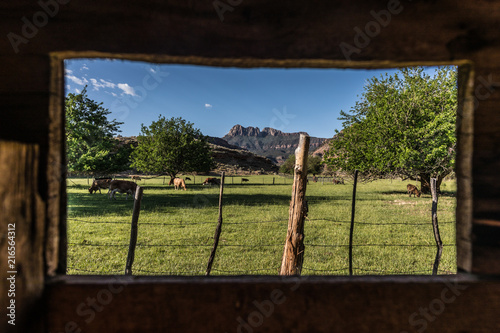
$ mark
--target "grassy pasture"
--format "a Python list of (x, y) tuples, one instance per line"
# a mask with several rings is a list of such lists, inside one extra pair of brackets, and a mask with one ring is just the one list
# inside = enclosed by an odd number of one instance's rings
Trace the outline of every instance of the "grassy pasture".
[[(211, 250), (218, 214), (218, 187), (201, 186), (201, 177), (196, 177), (196, 184), (187, 180), (188, 191), (174, 191), (173, 186), (163, 185), (163, 177), (138, 182), (144, 189), (133, 272), (137, 275), (204, 275)], [(431, 195), (423, 195), (419, 198), (409, 198), (406, 192), (406, 182), (392, 180), (358, 183), (357, 194), (353, 257), (354, 274), (431, 274), (436, 250), (431, 223)], [(247, 183), (241, 183), (241, 177), (227, 178), (224, 190), (223, 225), (219, 246), (212, 269), (212, 275), (278, 274), (286, 235), (289, 203), (291, 195), (291, 180), (276, 176), (250, 176)], [(125, 200), (125, 195), (117, 194), (117, 200), (109, 201), (105, 192), (89, 195), (87, 179), (71, 177), (68, 181), (68, 274), (123, 274), (127, 256), (133, 200)], [(352, 181), (342, 185), (309, 182), (307, 189), (309, 216), (305, 223), (305, 252), (303, 275), (344, 275), (348, 273), (348, 244), (351, 213)], [(455, 182), (443, 182), (438, 209), (441, 237), (445, 246), (438, 274), (456, 273), (455, 228)]]

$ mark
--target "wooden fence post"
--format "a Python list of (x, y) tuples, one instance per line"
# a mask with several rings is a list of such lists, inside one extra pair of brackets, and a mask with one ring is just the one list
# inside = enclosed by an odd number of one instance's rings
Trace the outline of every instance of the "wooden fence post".
[(218, 222), (215, 233), (214, 238), (214, 243), (213, 248), (211, 252), (206, 272), (206, 276), (210, 275), (211, 270), (212, 266), (215, 256), (220, 236), (221, 232), (222, 224), (222, 203), (225, 174), (223, 171), (221, 174), (220, 192), (219, 199), (219, 211)]
[(442, 241), (440, 235), (438, 224), (437, 211), (438, 199), (437, 188), (436, 184), (437, 182), (436, 178), (431, 178), (431, 183), (432, 205), (432, 223), (434, 235), (437, 247), (437, 251), (433, 267), (432, 275), (436, 275), (438, 270), (442, 253), (443, 247)]
[(294, 171), (294, 179), (292, 189), (292, 198), (290, 203), (288, 227), (281, 267), (280, 275), (300, 275), (302, 268), (304, 253), (304, 220), (307, 215), (307, 203), (305, 199), (307, 180), (307, 163), (310, 137), (301, 133), (300, 138), (299, 145), (295, 152), (296, 161)]
[(132, 275), (132, 266), (134, 259), (137, 240), (138, 228), (138, 222), (143, 191), (143, 187), (137, 186), (135, 195), (134, 200), (134, 204), (132, 218), (131, 231), (129, 247), (125, 271), (125, 275)]
[(358, 170), (355, 170), (354, 179), (353, 192), (352, 201), (351, 222), (350, 226), (349, 247), (349, 275), (353, 275), (352, 261), (353, 239), (354, 224), (355, 218), (355, 211), (356, 191), (358, 174)]

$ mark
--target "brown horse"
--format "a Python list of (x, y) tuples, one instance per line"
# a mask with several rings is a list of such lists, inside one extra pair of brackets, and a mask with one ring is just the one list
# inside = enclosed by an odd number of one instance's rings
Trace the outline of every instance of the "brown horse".
[(111, 178), (103, 178), (101, 179), (94, 179), (92, 184), (90, 188), (89, 189), (89, 193), (92, 194), (98, 190), (101, 194), (101, 189), (108, 189), (112, 180)]
[(186, 185), (184, 179), (178, 178), (171, 178), (169, 184), (170, 185), (174, 185), (175, 190), (179, 189), (181, 186), (185, 191), (186, 189)]
[(421, 194), (421, 193), (416, 186), (412, 185), (413, 184), (408, 184), (407, 187), (407, 192), (411, 198), (412, 193), (413, 194), (415, 198), (415, 195), (420, 198)]

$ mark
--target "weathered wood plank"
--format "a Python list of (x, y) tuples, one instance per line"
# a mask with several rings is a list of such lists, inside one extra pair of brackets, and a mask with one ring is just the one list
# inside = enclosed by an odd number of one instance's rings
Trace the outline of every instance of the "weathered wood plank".
[[(214, 7), (213, 2), (150, 1), (145, 3), (108, 1), (97, 3), (79, 0), (73, 0), (66, 4), (60, 5), (57, 12), (24, 43), (18, 45), (19, 54), (39, 53), (46, 54), (55, 50), (67, 50), (82, 51), (93, 50), (105, 52), (183, 55), (238, 58), (242, 57), (276, 59), (314, 59), (365, 60), (382, 59), (421, 61), (464, 59), (472, 53), (494, 45), (500, 34), (494, 29), (484, 29), (491, 24), (496, 24), (495, 15), (498, 11), (495, 6), (486, 6), (469, 2), (458, 4), (450, 0), (437, 2), (360, 1), (356, 2), (342, 1), (327, 3), (320, 1), (277, 1), (251, 0), (240, 2), (222, 15)], [(14, 11), (11, 4), (0, 4), (0, 11), (7, 13), (0, 26), (0, 32), (22, 34), (23, 23), (21, 17), (31, 18), (43, 9), (37, 4), (24, 1)], [(14, 48), (6, 37), (0, 40), (0, 50), (8, 54), (14, 54)], [(372, 24), (371, 36), (357, 42), (355, 27), (365, 31)], [(348, 44), (358, 50), (351, 55), (340, 47), (341, 42)], [(390, 12), (386, 19), (381, 12)], [(431, 29), (440, 33), (429, 33)]]
[(49, 96), (48, 92), (43, 94), (39, 93), (29, 94), (31, 93), (21, 93), (13, 91), (13, 92), (0, 94), (0, 100), (2, 121), (0, 121), (0, 138), (4, 140), (25, 142), (28, 143), (38, 143), (44, 146), (48, 133), (48, 111), (47, 107), (49, 102)]
[(49, 123), (47, 163), (47, 180), (48, 184), (47, 193), (47, 236), (45, 248), (46, 270), (47, 275), (52, 276), (57, 273), (62, 274), (66, 274), (67, 244), (66, 203), (66, 174), (65, 143), (66, 139), (65, 128), (64, 95), (65, 90), (64, 85), (64, 69), (63, 62), (56, 57), (51, 57), (50, 66), (51, 70), (49, 108)]
[(74, 332), (80, 329), (84, 332), (152, 332), (166, 331), (187, 332), (397, 332), (493, 332), (499, 330), (498, 313), (500, 309), (500, 281), (483, 281), (473, 277), (386, 277), (380, 278), (358, 277), (349, 279), (343, 278), (304, 277), (176, 278), (75, 277), (71, 282), (59, 279), (48, 285), (47, 294), (48, 332), (64, 332), (65, 327), (73, 327)]
[[(0, 283), (1, 302), (2, 314), (13, 301), (14, 309), (7, 310), (15, 316), (11, 318), (4, 315), (1, 321), (0, 328), (4, 331), (16, 329), (21, 331), (30, 323), (26, 321), (35, 306), (40, 302), (43, 290), (44, 274), (43, 246), (45, 237), (44, 222), (45, 208), (38, 192), (38, 171), (39, 149), (37, 145), (0, 141), (0, 205), (0, 233), (2, 237), (0, 241), (0, 276), (2, 283)], [(14, 319), (15, 326), (8, 323), (10, 319)]]
[(500, 271), (500, 219), (493, 220), (475, 219), (472, 228), (473, 239), (472, 248), (473, 248), (472, 255), (473, 264), (472, 271), (484, 274), (498, 275)]
[(45, 54), (23, 55), (8, 54), (7, 50), (2, 50), (3, 52), (0, 51), (0, 94), (7, 92), (13, 92), (17, 95), (30, 93), (34, 94), (46, 93), (50, 80), (49, 56)]
[(458, 103), (456, 128), (457, 142), (456, 161), (455, 170), (457, 178), (457, 199), (459, 202), (456, 207), (456, 232), (457, 254), (457, 264), (458, 270), (467, 271), (471, 271), (472, 263), (472, 248), (471, 235), (473, 208), (472, 165), (474, 130), (474, 100), (473, 96), (474, 84), (474, 77), (471, 64), (467, 64), (459, 67), (457, 80), (458, 86), (457, 99)]

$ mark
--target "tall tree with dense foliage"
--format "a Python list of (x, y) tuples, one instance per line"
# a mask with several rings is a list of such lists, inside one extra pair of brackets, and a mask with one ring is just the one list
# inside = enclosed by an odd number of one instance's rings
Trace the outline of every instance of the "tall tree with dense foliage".
[[(308, 173), (313, 175), (322, 173), (323, 165), (322, 158), (318, 156), (309, 155), (307, 164), (308, 166)], [(294, 174), (295, 162), (295, 154), (291, 154), (280, 167), (280, 172), (286, 174)]]
[[(109, 121), (107, 117), (111, 112), (102, 106), (103, 104), (90, 99), (87, 95), (87, 86), (79, 94), (69, 93), (66, 97), (65, 101), (66, 123), (67, 155), (68, 171), (73, 172), (80, 172), (94, 174), (121, 171), (128, 167), (128, 156), (122, 157), (126, 152), (127, 148), (117, 148), (117, 141), (113, 138), (119, 130), (119, 126), (123, 123), (113, 120)], [(121, 157), (118, 161), (114, 156), (116, 155)]]
[(208, 172), (214, 165), (209, 145), (199, 129), (194, 129), (193, 124), (181, 118), (175, 118), (167, 119), (160, 115), (158, 121), (153, 121), (149, 128), (141, 124), (141, 133), (138, 137), (138, 146), (132, 154), (133, 166), (141, 171), (159, 174), (166, 174), (174, 177), (181, 172)]
[(421, 188), (424, 193), (429, 191), (431, 177), (437, 178), (439, 185), (443, 178), (454, 170), (456, 142), (455, 129), (457, 106), (457, 72), (455, 67), (439, 67), (431, 77), (421, 66), (401, 69), (396, 74), (370, 78), (365, 86), (361, 98), (349, 112), (342, 111), (339, 119), (343, 121), (343, 130), (337, 134), (337, 139), (331, 141), (330, 148), (326, 156), (326, 161), (333, 169), (351, 172), (357, 169), (369, 180), (393, 175), (421, 182)]

